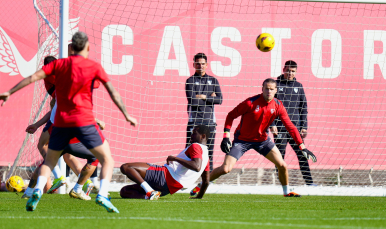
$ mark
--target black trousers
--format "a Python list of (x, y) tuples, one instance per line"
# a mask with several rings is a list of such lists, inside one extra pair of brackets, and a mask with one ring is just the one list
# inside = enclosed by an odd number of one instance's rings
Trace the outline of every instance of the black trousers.
[(287, 143), (289, 143), (292, 148), (295, 152), (298, 158), (300, 170), (307, 185), (313, 183), (313, 181), (307, 158), (305, 157), (304, 156), (299, 148), (299, 147), (286, 130), (284, 131), (280, 128), (278, 128), (278, 135), (274, 136), (274, 140), (275, 144), (279, 150), (283, 158), (283, 160), (285, 156)]
[(209, 127), (210, 131), (210, 135), (207, 142), (209, 158), (210, 166), (210, 171), (214, 170), (213, 169), (213, 151), (215, 142), (216, 128), (216, 123), (210, 124), (197, 124), (189, 122), (188, 123), (186, 132), (187, 134), (186, 142), (186, 146), (187, 148), (190, 144), (190, 140), (193, 128), (198, 125), (205, 125)]

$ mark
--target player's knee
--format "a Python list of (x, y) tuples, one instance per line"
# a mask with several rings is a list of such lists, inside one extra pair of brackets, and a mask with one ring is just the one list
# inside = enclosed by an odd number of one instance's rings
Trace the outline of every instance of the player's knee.
[[(127, 164), (122, 164), (124, 165), (121, 165), (120, 169), (121, 173), (125, 174), (126, 172)], [(123, 189), (122, 187), (121, 191), (121, 193)]]
[(280, 163), (277, 165), (278, 170), (284, 171), (287, 170), (287, 165), (284, 161)]
[(130, 163), (126, 163), (126, 164), (121, 165), (120, 169), (123, 174), (127, 175), (128, 171), (128, 170), (132, 168), (130, 165)]
[(223, 174), (227, 174), (231, 172), (232, 170), (232, 168), (231, 167), (227, 165), (223, 165), (222, 168), (222, 172)]

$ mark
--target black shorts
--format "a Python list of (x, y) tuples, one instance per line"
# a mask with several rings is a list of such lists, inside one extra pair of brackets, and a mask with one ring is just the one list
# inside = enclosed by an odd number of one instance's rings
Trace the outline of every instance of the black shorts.
[(253, 149), (265, 157), (275, 146), (275, 145), (271, 140), (268, 136), (268, 140), (261, 142), (248, 142), (237, 139), (235, 139), (230, 150), (229, 155), (237, 159), (238, 160), (242, 157), (245, 152), (251, 149)]
[(99, 128), (96, 123), (91, 125), (79, 127), (67, 127), (69, 128), (55, 127), (54, 125), (50, 138), (49, 145), (49, 149), (60, 151), (64, 149), (69, 143), (71, 139), (75, 137), (88, 149), (92, 149), (98, 146), (102, 145), (105, 139), (102, 132)]
[(81, 143), (73, 143), (75, 144), (70, 144), (63, 150), (62, 155), (66, 153), (70, 154), (76, 157), (84, 159), (87, 159), (87, 163), (90, 164), (97, 166), (98, 165), (98, 161), (96, 157), (92, 154), (90, 150), (89, 150)]
[(170, 193), (167, 184), (164, 169), (166, 169), (166, 168), (162, 166), (149, 164), (150, 166), (147, 170), (146, 172), (145, 179), (144, 179), (154, 190), (159, 191), (161, 192), (161, 196), (164, 196)]

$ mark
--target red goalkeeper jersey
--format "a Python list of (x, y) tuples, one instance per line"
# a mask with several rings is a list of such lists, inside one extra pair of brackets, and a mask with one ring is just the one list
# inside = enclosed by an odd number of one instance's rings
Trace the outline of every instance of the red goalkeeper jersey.
[(302, 139), (297, 129), (291, 121), (281, 101), (276, 98), (267, 103), (262, 94), (257, 95), (247, 99), (241, 103), (231, 111), (227, 115), (224, 128), (229, 130), (232, 126), (233, 120), (240, 116), (242, 116), (239, 124), (235, 132), (235, 138), (245, 141), (252, 142), (261, 142), (268, 139), (268, 128), (273, 121), (278, 117), (280, 118), (285, 127), (297, 144), (303, 143)]

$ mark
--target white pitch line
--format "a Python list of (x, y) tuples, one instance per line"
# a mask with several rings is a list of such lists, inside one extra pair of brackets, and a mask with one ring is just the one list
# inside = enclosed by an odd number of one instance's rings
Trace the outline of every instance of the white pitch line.
[[(28, 216), (0, 216), (0, 218), (5, 219), (71, 219), (78, 220), (91, 219), (96, 220), (100, 219), (109, 220), (142, 220), (161, 221), (184, 222), (204, 223), (225, 224), (243, 225), (262, 226), (290, 227), (319, 228), (337, 228), (337, 225), (305, 225), (303, 224), (273, 223), (245, 222), (241, 221), (227, 221), (205, 220), (184, 219), (180, 218), (163, 218), (141, 217), (72, 217), (50, 216), (36, 216), (32, 217)], [(339, 228), (352, 229), (383, 229), (386, 227), (368, 227), (346, 226), (339, 226)], [(347, 219), (352, 219), (351, 217)]]

